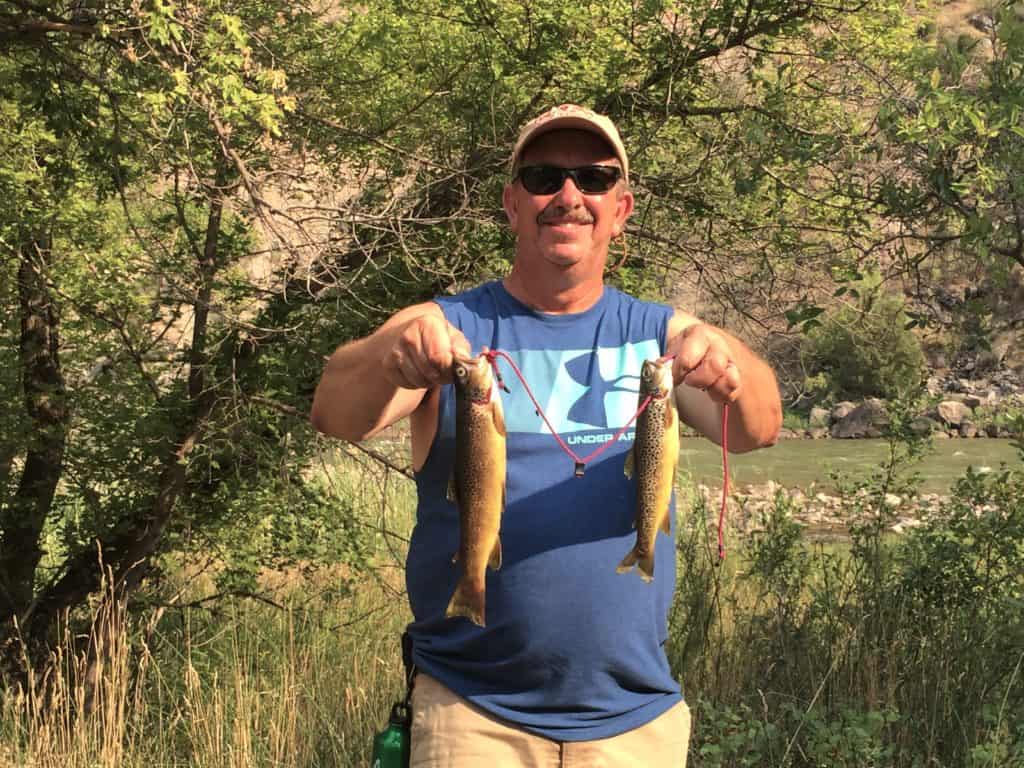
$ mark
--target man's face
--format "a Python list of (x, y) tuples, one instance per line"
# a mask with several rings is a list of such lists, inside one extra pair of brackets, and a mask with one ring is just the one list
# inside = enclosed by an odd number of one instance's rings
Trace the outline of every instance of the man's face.
[[(622, 232), (625, 222), (633, 208), (633, 197), (620, 182), (603, 194), (583, 194), (571, 178), (566, 178), (560, 190), (550, 194), (532, 194), (518, 181), (506, 185), (503, 197), (504, 206), (511, 228), (517, 237), (517, 259), (527, 263), (539, 258), (557, 266), (568, 267), (579, 265), (602, 270), (606, 259), (610, 240)], [(567, 168), (595, 164), (619, 166), (613, 150), (598, 136), (589, 132), (576, 130), (560, 130), (544, 134), (529, 144), (521, 156), (519, 166), (544, 164)]]

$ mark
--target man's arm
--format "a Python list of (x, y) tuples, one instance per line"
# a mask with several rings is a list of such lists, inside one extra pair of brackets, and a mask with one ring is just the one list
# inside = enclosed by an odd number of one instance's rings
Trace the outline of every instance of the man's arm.
[(782, 421), (782, 410), (777, 380), (771, 368), (744, 344), (727, 332), (703, 323), (688, 313), (677, 311), (669, 322), (666, 354), (676, 354), (673, 366), (676, 400), (682, 420), (718, 444), (722, 443), (721, 422), (723, 404), (729, 403), (728, 426), (728, 447), (731, 452), (741, 453), (774, 444), (777, 440)]
[(314, 396), (310, 417), (312, 425), (320, 432), (352, 441), (364, 440), (412, 413), (420, 404), (428, 390), (448, 381), (454, 354), (470, 356), (469, 346), (462, 334), (447, 322), (440, 307), (433, 301), (403, 309), (391, 317), (373, 334), (340, 347), (329, 357)]

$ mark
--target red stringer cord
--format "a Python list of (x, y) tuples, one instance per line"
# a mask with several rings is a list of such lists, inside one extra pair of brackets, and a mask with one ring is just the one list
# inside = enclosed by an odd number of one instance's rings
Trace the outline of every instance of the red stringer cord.
[[(572, 450), (554, 428), (543, 409), (535, 397), (524, 376), (512, 358), (502, 350), (489, 350), (483, 353), (490, 363), (500, 386), (508, 392), (497, 366), (497, 358), (500, 357), (507, 361), (522, 384), (536, 411), (542, 419), (561, 448), (575, 463), (575, 476), (582, 477), (585, 466), (617, 442), (630, 426), (635, 422), (648, 406), (654, 396), (647, 396), (623, 427), (619, 429), (612, 439), (582, 458)], [(723, 404), (722, 417), (722, 438), (723, 490), (718, 525), (718, 552), (719, 560), (724, 559), (725, 554), (723, 533), (729, 485), (727, 446), (728, 404)], [(660, 358), (659, 363), (674, 359), (673, 355)]]

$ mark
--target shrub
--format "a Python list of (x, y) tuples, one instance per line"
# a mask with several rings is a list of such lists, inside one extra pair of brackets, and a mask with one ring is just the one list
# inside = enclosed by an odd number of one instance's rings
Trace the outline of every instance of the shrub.
[(878, 292), (874, 297), (862, 302), (860, 307), (845, 307), (830, 315), (810, 331), (802, 350), (805, 366), (811, 376), (824, 377), (829, 394), (837, 398), (892, 397), (917, 387), (921, 381), (925, 358), (918, 340), (906, 326), (907, 320), (902, 304), (896, 297)]

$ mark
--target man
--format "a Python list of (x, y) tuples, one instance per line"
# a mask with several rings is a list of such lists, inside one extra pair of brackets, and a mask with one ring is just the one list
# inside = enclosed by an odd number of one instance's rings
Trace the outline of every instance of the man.
[(450, 371), (455, 356), (468, 357), (486, 347), (506, 351), (516, 361), (556, 429), (582, 455), (608, 442), (636, 410), (638, 377), (642, 360), (672, 354), (676, 401), (683, 421), (720, 443), (722, 404), (729, 403), (728, 447), (738, 452), (773, 444), (782, 420), (777, 383), (770, 368), (734, 337), (682, 311), (638, 301), (603, 284), (610, 240), (622, 235), (633, 206), (627, 154), (612, 121), (581, 107), (563, 104), (525, 125), (512, 154), (512, 180), (504, 188), (503, 205), (517, 242), (509, 276), (467, 292), (401, 310), (368, 337), (339, 348), (329, 360), (314, 399), (311, 421), (323, 433), (360, 441), (409, 415), (418, 495), (417, 521), (407, 559), (407, 586), (415, 620), (409, 627), (418, 674), (413, 697), (412, 766), (685, 766), (690, 716), (663, 652), (675, 576), (673, 536), (658, 535), (654, 582), (616, 573), (616, 566), (633, 544), (634, 487), (622, 472), (629, 431), (579, 478), (514, 378), (503, 400), (507, 433), (507, 503), (501, 527), (503, 566), (487, 575), (486, 628), (444, 614), (457, 579), (458, 512), (444, 496), (454, 457), (454, 413)]

